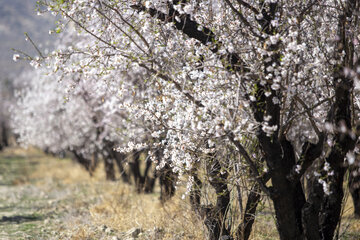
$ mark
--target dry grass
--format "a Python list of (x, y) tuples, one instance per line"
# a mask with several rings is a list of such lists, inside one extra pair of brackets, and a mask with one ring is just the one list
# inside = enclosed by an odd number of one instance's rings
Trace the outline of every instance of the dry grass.
[[(92, 178), (81, 166), (68, 159), (61, 159), (50, 157), (33, 148), (26, 150), (16, 148), (7, 150), (1, 155), (6, 156), (18, 155), (27, 158), (30, 162), (34, 161), (33, 170), (16, 180), (20, 184), (33, 184), (46, 190), (58, 185), (65, 189), (69, 189), (80, 196), (67, 203), (68, 213), (59, 220), (67, 224), (59, 224), (58, 229), (61, 234), (56, 239), (110, 239), (114, 236), (126, 232), (130, 229), (135, 228), (143, 229), (138, 239), (205, 239), (203, 223), (193, 214), (188, 202), (181, 199), (184, 187), (179, 188), (175, 197), (163, 205), (159, 202), (159, 191), (157, 187), (154, 194), (137, 194), (134, 188), (121, 182), (106, 182), (103, 167), (99, 167)], [(269, 202), (265, 200), (258, 213), (251, 237), (254, 240), (272, 240), (278, 239), (273, 212)], [(340, 239), (360, 239), (360, 221), (354, 218), (351, 198), (347, 196), (340, 232)], [(101, 229), (105, 226), (112, 231), (106, 237)], [(96, 199), (96, 201), (87, 201), (90, 199)]]
[(96, 222), (106, 225), (121, 232), (126, 231), (131, 228), (136, 227), (145, 230), (153, 229), (155, 228), (162, 232), (164, 239), (204, 239), (202, 225), (192, 213), (188, 205), (177, 196), (163, 205), (159, 203), (159, 198), (158, 194), (137, 194), (131, 186), (127, 186), (121, 185), (116, 188), (106, 196), (104, 198), (102, 203), (94, 206), (90, 210), (91, 215)]
[[(98, 203), (86, 206), (91, 216), (91, 223), (92, 227), (87, 224), (82, 225), (75, 220), (67, 226), (74, 229), (67, 229), (68, 232), (72, 232), (71, 239), (95, 239), (96, 233), (99, 227), (105, 225), (116, 232), (125, 232), (134, 227), (139, 228), (144, 232), (155, 229), (163, 239), (204, 239), (202, 224), (192, 212), (188, 203), (181, 199), (181, 191), (178, 192), (176, 196), (165, 204), (161, 204), (159, 200), (159, 190), (157, 187), (154, 194), (138, 194), (132, 186), (124, 184), (121, 182), (110, 182), (104, 181), (105, 177), (102, 164), (99, 166), (92, 177), (80, 166), (68, 159), (58, 159), (43, 154), (35, 149), (31, 148), (27, 150), (17, 149), (9, 149), (8, 154), (15, 154), (21, 156), (37, 159), (37, 164), (35, 169), (28, 177), (29, 182), (37, 180), (33, 183), (40, 187), (48, 186), (49, 182), (61, 185), (75, 186), (81, 184), (86, 184), (86, 188), (87, 194), (96, 195), (100, 200)], [(81, 201), (73, 201), (71, 207), (76, 208), (84, 207)], [(157, 239), (157, 238), (147, 235), (143, 239)], [(76, 226), (70, 226), (75, 223)]]

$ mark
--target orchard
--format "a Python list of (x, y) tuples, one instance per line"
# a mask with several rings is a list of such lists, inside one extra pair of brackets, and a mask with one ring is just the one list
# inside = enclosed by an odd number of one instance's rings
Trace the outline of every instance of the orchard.
[[(33, 145), (51, 154), (70, 153), (91, 175), (100, 161), (104, 162), (107, 180), (115, 180), (115, 164), (124, 182), (134, 184), (138, 192), (153, 192), (156, 179), (160, 180), (161, 202), (165, 202), (175, 195), (178, 183), (186, 183), (187, 189), (183, 200), (188, 202), (205, 227), (207, 239), (249, 239), (259, 206), (269, 198), (280, 240), (329, 240), (337, 238), (343, 205), (344, 189), (348, 187), (353, 199), (355, 215), (360, 216), (359, 158), (360, 112), (360, 0), (208, 0), (204, 1), (192, 0), (48, 0), (38, 2), (38, 13), (50, 12), (59, 19), (57, 26), (49, 32), (58, 36), (55, 50), (47, 55), (40, 52), (38, 57), (16, 55), (14, 59), (26, 57), (34, 69), (18, 77), (15, 83), (23, 83), (16, 93), (16, 103), (11, 106), (12, 128), (20, 144)], [(209, 203), (203, 200), (211, 194), (213, 201)]]

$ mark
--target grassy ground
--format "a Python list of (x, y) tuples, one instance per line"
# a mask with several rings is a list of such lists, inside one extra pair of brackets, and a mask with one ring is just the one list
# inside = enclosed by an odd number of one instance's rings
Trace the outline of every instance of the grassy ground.
[(79, 166), (68, 159), (58, 159), (47, 156), (34, 149), (23, 150), (19, 149), (8, 149), (0, 153), (0, 239), (37, 239), (109, 239), (113, 240), (122, 239), (204, 239), (202, 226), (196, 217), (192, 215), (189, 206), (178, 198), (175, 198), (164, 205), (160, 205), (158, 193), (143, 195), (136, 194), (134, 189), (130, 186), (125, 185), (120, 182), (110, 182), (104, 181), (105, 177), (101, 166), (92, 178)]
[[(204, 228), (200, 221), (193, 215), (187, 201), (181, 200), (181, 191), (178, 191), (178, 195), (164, 205), (160, 205), (158, 189), (154, 194), (138, 195), (133, 188), (120, 182), (106, 182), (101, 166), (92, 178), (79, 166), (68, 159), (60, 159), (49, 157), (34, 149), (23, 150), (18, 148), (11, 148), (0, 153), (0, 240), (15, 239), (73, 239), (77, 240), (90, 239), (98, 240), (141, 239), (204, 239)], [(258, 216), (251, 239), (256, 240), (266, 240), (278, 239), (271, 207), (267, 200), (259, 209)], [(352, 209), (349, 197), (344, 208), (344, 215), (339, 233), (341, 239), (360, 240), (360, 221), (352, 217)]]

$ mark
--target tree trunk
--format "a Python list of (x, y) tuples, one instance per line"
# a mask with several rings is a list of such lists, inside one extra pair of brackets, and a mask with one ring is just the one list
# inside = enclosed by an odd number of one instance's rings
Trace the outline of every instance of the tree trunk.
[(104, 157), (106, 156), (102, 157), (104, 158), (105, 171), (106, 175), (106, 179), (111, 181), (115, 181), (116, 178), (115, 177), (114, 160), (108, 155), (108, 156)]
[[(125, 170), (124, 166), (123, 166), (126, 156), (123, 154), (114, 150), (115, 146), (115, 143), (107, 140), (104, 140), (104, 144), (103, 151), (105, 151), (107, 155), (107, 158), (109, 158), (116, 163), (117, 166), (122, 179), (125, 183), (130, 183), (130, 177)], [(114, 174), (115, 177), (115, 171), (113, 174)]]
[(259, 185), (256, 182), (252, 187), (249, 194), (244, 212), (243, 217), (242, 223), (238, 226), (237, 236), (239, 240), (248, 240), (250, 236), (252, 229), (253, 224), (255, 220), (255, 217), (256, 209), (261, 198), (260, 193), (261, 190)]
[(140, 167), (140, 159), (141, 153), (144, 151), (138, 151), (133, 153), (133, 160), (130, 164), (131, 170), (133, 175), (136, 188), (139, 193), (142, 192), (149, 193), (153, 192), (153, 190), (155, 182), (155, 178), (149, 176), (150, 169), (152, 165), (152, 161), (146, 161), (145, 165), (144, 175), (141, 174)]
[(160, 185), (161, 189), (161, 193), (160, 198), (161, 202), (164, 202), (171, 198), (173, 196), (174, 196), (176, 188), (175, 187), (177, 177), (175, 173), (172, 170), (172, 169), (169, 164), (165, 164), (165, 166), (161, 169), (157, 173), (159, 177)]
[[(320, 232), (320, 228), (318, 216), (321, 208), (321, 204), (323, 201), (323, 192), (322, 185), (318, 182), (318, 178), (315, 177), (312, 172), (310, 177), (307, 182), (307, 197), (308, 195), (307, 201), (302, 210), (302, 220), (303, 222), (304, 234), (307, 240), (320, 240), (321, 238)], [(314, 167), (314, 171), (316, 170)]]
[(301, 210), (305, 203), (305, 196), (301, 184), (300, 179), (291, 180), (289, 177), (291, 170), (296, 163), (295, 153), (292, 144), (284, 137), (278, 140), (276, 136), (268, 137), (263, 131), (258, 134), (259, 141), (264, 152), (266, 161), (271, 173), (272, 187), (270, 192), (270, 196), (274, 204), (277, 228), (281, 239), (284, 240), (292, 239), (297, 240), (303, 240), (304, 238), (301, 217)]
[(1, 122), (0, 131), (1, 132), (0, 137), (0, 150), (1, 150), (6, 147), (9, 146), (8, 137), (9, 137), (8, 134), (8, 129), (5, 123), (6, 122)]
[(155, 181), (155, 179), (156, 175), (152, 177), (149, 175), (152, 164), (151, 160), (147, 158), (145, 161), (146, 166), (145, 169), (143, 179), (144, 179), (143, 186), (143, 191), (146, 193), (152, 193), (154, 189)]
[(228, 209), (230, 202), (230, 192), (227, 186), (227, 173), (221, 173), (221, 167), (219, 162), (215, 159), (213, 159), (211, 164), (208, 166), (208, 170), (210, 179), (210, 185), (215, 189), (216, 195), (216, 204), (214, 205), (211, 204), (206, 206), (201, 205), (201, 190), (202, 184), (196, 173), (194, 171), (192, 174), (194, 181), (190, 195), (190, 202), (194, 211), (202, 218), (205, 225), (208, 231), (208, 240), (217, 240), (223, 237), (230, 237), (231, 229), (226, 228), (225, 221)]
[(84, 158), (82, 154), (77, 152), (76, 150), (74, 150), (70, 151), (74, 154), (76, 161), (82, 165), (84, 167), (85, 167), (86, 170), (90, 172), (90, 165), (88, 160)]
[(124, 167), (125, 155), (121, 153), (114, 151), (112, 151), (113, 153), (114, 158), (120, 174), (122, 179), (125, 183), (130, 183), (130, 177), (126, 171)]

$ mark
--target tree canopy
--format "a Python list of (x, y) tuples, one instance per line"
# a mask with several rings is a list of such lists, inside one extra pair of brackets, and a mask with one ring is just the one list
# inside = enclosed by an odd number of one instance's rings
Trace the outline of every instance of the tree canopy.
[[(359, 111), (360, 65), (359, 52), (360, 30), (359, 18), (360, 2), (356, 0), (308, 0), (304, 1), (258, 0), (245, 1), (239, 0), (165, 0), (142, 1), (108, 0), (70, 0), (66, 1), (46, 1), (38, 3), (62, 18), (55, 31), (59, 34), (58, 49), (48, 55), (33, 59), (31, 64), (38, 68), (22, 77), (31, 79), (13, 110), (15, 126), (23, 142), (54, 150), (73, 149), (89, 153), (101, 149), (106, 141), (114, 142), (118, 151), (125, 153), (145, 149), (159, 169), (170, 165), (171, 171), (187, 178), (189, 199), (195, 211), (202, 217), (209, 232), (209, 239), (219, 239), (222, 235), (246, 240), (250, 233), (255, 211), (261, 195), (269, 196), (274, 206), (280, 239), (332, 239), (340, 218), (344, 177), (348, 168), (356, 176), (358, 163)], [(237, 189), (241, 201), (242, 177), (252, 184), (241, 224), (224, 224), (229, 215), (230, 193)], [(216, 202), (209, 206), (202, 205), (200, 188), (205, 184), (211, 185), (216, 194)], [(304, 177), (308, 182), (305, 188)]]

